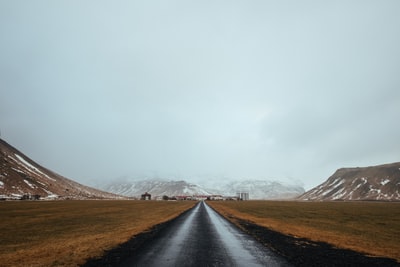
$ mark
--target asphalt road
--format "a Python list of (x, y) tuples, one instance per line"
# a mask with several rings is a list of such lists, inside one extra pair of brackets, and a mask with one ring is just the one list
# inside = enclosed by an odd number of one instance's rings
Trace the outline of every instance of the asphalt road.
[(203, 202), (200, 202), (197, 206), (178, 219), (149, 243), (144, 246), (133, 255), (122, 262), (121, 266), (144, 266), (148, 267), (157, 266), (247, 266), (291, 266), (285, 259), (275, 254), (263, 246), (250, 236), (244, 233), (237, 228), (218, 214)]

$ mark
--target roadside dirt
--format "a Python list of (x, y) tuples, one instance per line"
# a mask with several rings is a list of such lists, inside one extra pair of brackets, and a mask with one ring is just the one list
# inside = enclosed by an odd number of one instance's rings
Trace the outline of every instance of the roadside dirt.
[(316, 266), (322, 266), (326, 267), (333, 266), (386, 266), (384, 267), (400, 266), (400, 263), (392, 259), (368, 256), (351, 250), (336, 248), (329, 244), (322, 242), (316, 242), (303, 238), (299, 238), (283, 234), (252, 223), (248, 221), (242, 220), (236, 218), (235, 220), (242, 230), (253, 236), (265, 246), (270, 248), (287, 259), (291, 263), (296, 266), (305, 266), (309, 267)]

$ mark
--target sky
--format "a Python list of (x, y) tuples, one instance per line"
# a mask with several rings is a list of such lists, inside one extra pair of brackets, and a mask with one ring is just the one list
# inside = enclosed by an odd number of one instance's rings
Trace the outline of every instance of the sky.
[(107, 182), (119, 177), (181, 179), (194, 182), (236, 179), (262, 179), (301, 183), (309, 189), (323, 182), (338, 168), (375, 165), (400, 161), (400, 0), (350, 0), (328, 1), (267, 0), (141, 1), (0, 0), (0, 129), (2, 138), (40, 164), (78, 182), (89, 184)]

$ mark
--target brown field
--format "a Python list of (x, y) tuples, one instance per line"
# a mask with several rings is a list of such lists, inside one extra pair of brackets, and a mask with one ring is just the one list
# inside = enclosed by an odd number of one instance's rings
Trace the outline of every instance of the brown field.
[(133, 236), (150, 228), (155, 225), (173, 218), (193, 206), (196, 202), (137, 201), (54, 201), (50, 202), (32, 201), (16, 201), (14, 202), (0, 202), (0, 266), (77, 266), (84, 263), (87, 258), (101, 256), (104, 252), (128, 240)]
[(326, 242), (338, 247), (350, 249), (371, 255), (393, 258), (400, 262), (400, 203), (364, 202), (300, 202), (278, 201), (234, 201), (216, 202), (208, 201), (207, 203), (231, 221), (238, 224), (235, 218), (244, 219), (273, 230), (298, 237), (302, 237), (317, 241)]

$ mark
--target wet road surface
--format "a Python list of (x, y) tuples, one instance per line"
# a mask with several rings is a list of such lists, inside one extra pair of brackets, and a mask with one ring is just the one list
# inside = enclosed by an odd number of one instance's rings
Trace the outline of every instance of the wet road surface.
[(169, 227), (150, 243), (144, 246), (131, 257), (125, 261), (119, 266), (144, 266), (148, 267), (157, 266), (221, 266), (291, 266), (286, 260), (264, 247), (253, 238), (238, 229), (218, 214), (203, 202), (200, 202), (196, 207), (179, 218)]

